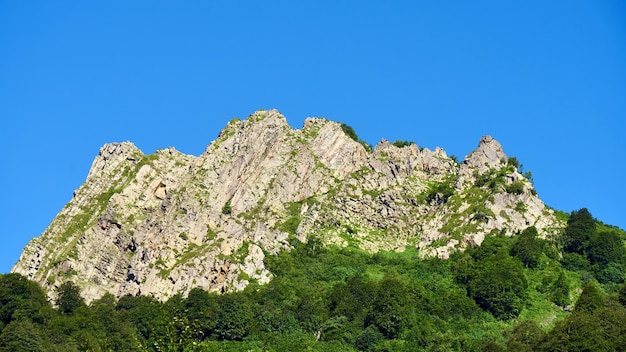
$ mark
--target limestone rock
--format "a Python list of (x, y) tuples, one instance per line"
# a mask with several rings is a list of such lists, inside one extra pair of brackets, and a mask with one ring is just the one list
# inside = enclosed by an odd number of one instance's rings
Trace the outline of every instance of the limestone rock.
[(474, 151), (465, 159), (461, 165), (461, 173), (465, 174), (471, 170), (476, 170), (480, 173), (490, 169), (498, 169), (506, 164), (506, 157), (499, 142), (498, 142), (490, 136), (483, 136), (480, 140), (479, 144), (476, 150)]
[(503, 231), (511, 236), (533, 224), (543, 236), (563, 226), (538, 198), (531, 183), (510, 166), (500, 144), (489, 136), (481, 138), (478, 148), (459, 164), (448, 157), (443, 149), (421, 149), (415, 144), (400, 148), (382, 139), (371, 153), (346, 135), (339, 124), (322, 118), (308, 118), (301, 129), (293, 129), (277, 110), (255, 112), (244, 120), (232, 119), (200, 156), (185, 155), (170, 147), (146, 156), (130, 142), (108, 144), (102, 147), (82, 185), (41, 236), (30, 240), (13, 270), (42, 284), (51, 294), (64, 281), (71, 280), (81, 287), (88, 302), (109, 291), (116, 296), (149, 294), (161, 299), (199, 287), (218, 292), (242, 289), (252, 281), (265, 284), (273, 277), (264, 264), (265, 257), (290, 248), (289, 242), (295, 238), (306, 242), (312, 235), (329, 244), (356, 246), (370, 251), (403, 250), (408, 246), (418, 247), (424, 256), (434, 255), (445, 258), (454, 251), (478, 244), (491, 233)]

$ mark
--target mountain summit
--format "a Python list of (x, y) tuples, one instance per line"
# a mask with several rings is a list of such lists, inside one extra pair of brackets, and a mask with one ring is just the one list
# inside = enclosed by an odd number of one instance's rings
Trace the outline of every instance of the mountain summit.
[(104, 144), (93, 163), (86, 180), (41, 236), (30, 241), (13, 270), (49, 288), (55, 288), (69, 279), (81, 287), (83, 296), (90, 301), (108, 292), (116, 296), (147, 294), (163, 299), (199, 286), (211, 291), (241, 290), (253, 280), (263, 285), (273, 277), (264, 264), (264, 257), (290, 248), (294, 240), (306, 241), (314, 237), (329, 245), (354, 246), (370, 251), (387, 250), (401, 251), (408, 246), (417, 247), (423, 256), (448, 257), (451, 252), (480, 244), (487, 235), (501, 233), (513, 235), (533, 224), (544, 237), (563, 226), (537, 196), (531, 182), (518, 172), (516, 160), (507, 158), (500, 144), (490, 136), (481, 137), (477, 148), (459, 164), (439, 148), (433, 151), (408, 143), (379, 142), (372, 151), (357, 140), (346, 125), (320, 118), (307, 118), (302, 129), (293, 129), (278, 111), (257, 111), (244, 120), (232, 119), (200, 156), (185, 155), (170, 147), (146, 156), (130, 142)]

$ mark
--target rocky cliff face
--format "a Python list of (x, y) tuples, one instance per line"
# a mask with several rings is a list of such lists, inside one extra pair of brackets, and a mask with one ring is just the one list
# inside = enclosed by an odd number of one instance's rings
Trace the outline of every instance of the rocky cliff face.
[(290, 241), (318, 237), (328, 244), (357, 246), (367, 250), (402, 250), (408, 246), (418, 247), (423, 255), (446, 257), (453, 251), (480, 244), (486, 235), (503, 232), (511, 235), (533, 224), (544, 236), (563, 227), (537, 196), (532, 186), (507, 159), (499, 143), (490, 137), (483, 137), (475, 151), (458, 164), (441, 149), (420, 149), (415, 144), (400, 148), (382, 139), (371, 153), (346, 135), (338, 123), (319, 118), (308, 118), (301, 129), (292, 129), (278, 111), (258, 111), (244, 120), (232, 119), (200, 157), (185, 155), (171, 148), (146, 156), (130, 142), (108, 144), (102, 147), (89, 172), (87, 179), (42, 235), (28, 244), (13, 271), (23, 274), (52, 290), (66, 280), (77, 282), (88, 302), (108, 291), (116, 296), (146, 294), (162, 299), (198, 286), (220, 292), (243, 289), (252, 279), (262, 284), (271, 280), (272, 274), (264, 266), (264, 257), (290, 247)]

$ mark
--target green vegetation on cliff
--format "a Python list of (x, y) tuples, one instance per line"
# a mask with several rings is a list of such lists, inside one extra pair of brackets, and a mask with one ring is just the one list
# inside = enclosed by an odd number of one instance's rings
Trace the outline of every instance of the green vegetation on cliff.
[(585, 208), (571, 213), (563, 237), (554, 241), (538, 238), (536, 230), (531, 226), (516, 237), (488, 236), (481, 246), (454, 254), (449, 260), (421, 259), (416, 251), (368, 253), (349, 246), (344, 248), (325, 246), (313, 237), (306, 243), (295, 242), (293, 250), (266, 257), (266, 264), (275, 277), (268, 285), (249, 285), (244, 291), (219, 295), (195, 287), (186, 298), (176, 294), (164, 303), (147, 296), (126, 296), (116, 300), (110, 293), (86, 305), (71, 282), (60, 285), (54, 309), (41, 287), (17, 274), (0, 275), (0, 351), (68, 351), (91, 350), (158, 351), (560, 351), (616, 351), (626, 345), (626, 301), (624, 231), (596, 222)]

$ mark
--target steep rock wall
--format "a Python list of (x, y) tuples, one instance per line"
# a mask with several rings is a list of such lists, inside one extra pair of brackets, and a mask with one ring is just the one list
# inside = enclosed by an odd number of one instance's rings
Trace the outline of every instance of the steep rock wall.
[(402, 250), (408, 246), (418, 247), (423, 255), (446, 257), (453, 251), (480, 244), (486, 235), (503, 232), (512, 235), (533, 224), (545, 236), (563, 227), (537, 196), (532, 185), (511, 165), (498, 142), (488, 136), (482, 138), (476, 150), (458, 164), (441, 149), (421, 149), (415, 144), (400, 148), (382, 139), (371, 153), (343, 132), (340, 124), (320, 118), (307, 118), (302, 129), (291, 128), (279, 111), (257, 111), (244, 120), (232, 119), (200, 156), (185, 155), (169, 147), (147, 156), (129, 142), (108, 144), (102, 147), (89, 172), (86, 180), (41, 236), (30, 241), (12, 271), (23, 274), (49, 288), (51, 293), (64, 281), (71, 280), (79, 285), (88, 301), (109, 292), (117, 296), (147, 294), (163, 299), (198, 286), (218, 292), (243, 289), (252, 279), (262, 284), (271, 280), (272, 275), (264, 266), (263, 257), (291, 247), (288, 242), (295, 238), (305, 242), (310, 236), (320, 237), (325, 243), (343, 246), (352, 245), (368, 250)]

